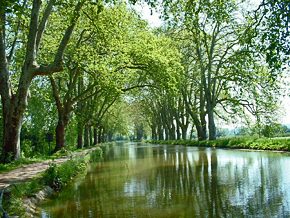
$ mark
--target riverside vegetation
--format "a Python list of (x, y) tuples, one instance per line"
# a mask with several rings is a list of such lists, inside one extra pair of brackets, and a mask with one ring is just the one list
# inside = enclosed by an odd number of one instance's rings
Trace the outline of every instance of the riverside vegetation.
[[(59, 190), (66, 185), (70, 183), (73, 178), (77, 175), (81, 176), (86, 174), (85, 170), (87, 165), (92, 162), (96, 162), (100, 160), (103, 156), (115, 143), (107, 143), (94, 150), (90, 152), (85, 155), (80, 155), (76, 153), (69, 154), (66, 152), (64, 154), (71, 155), (69, 160), (63, 163), (58, 165), (52, 162), (49, 167), (46, 171), (27, 181), (22, 183), (17, 184), (16, 187), (11, 189), (11, 193), (3, 196), (2, 206), (9, 216), (29, 217), (30, 216), (26, 213), (26, 209), (23, 205), (23, 201), (24, 199), (32, 197), (41, 190), (44, 186), (49, 186), (55, 190)], [(65, 152), (60, 152), (63, 154)], [(56, 154), (57, 156), (60, 154)]]
[(236, 138), (223, 138), (209, 141), (209, 140), (200, 141), (194, 140), (148, 140), (145, 142), (156, 144), (162, 144), (183, 145), (189, 146), (210, 147), (228, 148), (241, 149), (247, 149), (266, 150), (289, 151), (290, 151), (290, 138), (267, 138), (247, 137), (240, 137)]

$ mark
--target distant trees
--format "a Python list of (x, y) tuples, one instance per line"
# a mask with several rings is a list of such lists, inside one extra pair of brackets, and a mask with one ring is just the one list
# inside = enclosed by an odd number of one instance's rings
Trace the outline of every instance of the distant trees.
[[(271, 73), (266, 66), (267, 54), (266, 50), (261, 50), (252, 44), (247, 40), (259, 41), (261, 35), (254, 35), (252, 33), (263, 28), (264, 23), (257, 24), (256, 20), (249, 16), (252, 12), (249, 6), (246, 12), (246, 3), (242, 1), (196, 1), (198, 2), (187, 1), (181, 2), (173, 1), (166, 4), (167, 9), (165, 15), (168, 20), (168, 29), (167, 34), (179, 42), (180, 51), (183, 55), (182, 63), (184, 68), (183, 78), (180, 78), (181, 88), (181, 92), (186, 103), (186, 107), (195, 125), (200, 140), (206, 139), (206, 122), (208, 123), (209, 139), (211, 140), (216, 138), (215, 116), (223, 119), (227, 116), (252, 114), (258, 124), (262, 119), (277, 110), (279, 90), (279, 75)], [(258, 10), (261, 14), (261, 5)], [(264, 63), (260, 58), (264, 59)]]

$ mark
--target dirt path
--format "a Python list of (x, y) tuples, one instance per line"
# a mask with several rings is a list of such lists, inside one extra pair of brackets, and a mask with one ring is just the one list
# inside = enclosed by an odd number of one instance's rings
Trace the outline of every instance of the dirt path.
[[(14, 183), (21, 182), (25, 181), (34, 177), (38, 174), (45, 171), (49, 167), (49, 163), (54, 163), (58, 164), (62, 163), (66, 161), (70, 158), (71, 155), (67, 156), (65, 156), (52, 160), (54, 161), (50, 160), (35, 163), (24, 166), (11, 171), (0, 174), (0, 191), (1, 191), (3, 187), (9, 184)], [(96, 147), (89, 149), (81, 151), (82, 152), (77, 152), (77, 154), (84, 155), (89, 152), (98, 148), (99, 147)]]

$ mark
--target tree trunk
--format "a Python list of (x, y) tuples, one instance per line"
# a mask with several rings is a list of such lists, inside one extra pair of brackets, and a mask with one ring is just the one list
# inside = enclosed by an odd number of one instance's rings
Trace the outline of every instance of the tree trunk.
[(209, 136), (209, 140), (216, 140), (216, 128), (214, 118), (214, 114), (213, 107), (208, 106), (208, 120)]
[(164, 132), (162, 127), (159, 123), (158, 125), (158, 140), (164, 140)]
[(83, 138), (82, 134), (78, 134), (78, 143), (77, 147), (78, 149), (82, 149), (83, 147)]
[(106, 132), (104, 127), (103, 126), (102, 135), (102, 143), (106, 142), (106, 138), (105, 135), (106, 137)]
[(180, 120), (180, 118), (179, 114), (180, 108), (178, 108), (178, 112), (176, 109), (175, 112), (176, 128), (176, 139), (179, 140), (181, 139), (181, 135), (182, 127), (183, 126)]
[[(203, 107), (204, 102), (204, 98), (199, 99), (201, 100), (201, 101), (199, 109), (200, 111), (200, 115), (201, 121), (200, 121), (197, 113), (193, 112), (187, 99), (187, 96), (184, 90), (182, 90), (182, 92), (186, 107), (188, 113), (191, 117), (196, 128), (198, 140), (201, 141), (206, 140), (206, 130), (205, 119), (203, 121), (203, 117), (204, 119), (205, 117), (204, 113), (205, 114)], [(199, 95), (202, 96), (202, 94)]]
[(195, 125), (196, 127), (198, 139), (200, 141), (206, 140), (206, 133), (201, 125), (199, 124), (200, 125)]
[(166, 128), (164, 129), (165, 133), (165, 140), (169, 140), (169, 133), (168, 128)]
[(56, 129), (56, 146), (53, 152), (53, 153), (58, 151), (62, 149), (62, 148), (66, 149), (65, 140), (65, 129), (67, 125), (69, 120), (67, 116), (64, 116), (60, 115), (61, 117), (58, 122)]
[(20, 83), (16, 95), (10, 97), (2, 95), (3, 119), (3, 138), (4, 138), (3, 142), (1, 160), (4, 164), (10, 162), (15, 159), (20, 158), (20, 136), (22, 124), (24, 113), (27, 107), (27, 103), (29, 95), (29, 90), (30, 82), (32, 78), (28, 76), (21, 76)]
[(200, 94), (200, 123), (201, 127), (200, 134), (200, 140), (206, 140), (207, 138), (206, 134), (207, 130), (206, 123), (206, 117), (205, 106), (206, 102), (205, 98), (204, 93), (201, 89)]
[(84, 147), (89, 147), (89, 129), (87, 125), (86, 125), (84, 129)]
[(81, 122), (78, 122), (78, 128), (77, 126), (78, 130), (78, 143), (77, 147), (78, 149), (82, 149), (83, 147), (83, 127)]
[(187, 126), (184, 126), (181, 128), (182, 132), (182, 139), (185, 140), (186, 140), (187, 132)]
[(152, 134), (151, 132), (152, 136), (152, 139), (157, 139), (156, 126), (157, 125), (152, 124), (151, 126), (151, 130)]
[(177, 125), (176, 131), (177, 139), (178, 140), (182, 139), (181, 138), (180, 127)]
[(96, 127), (94, 127), (94, 145), (97, 145), (98, 143), (98, 131)]
[(89, 133), (89, 145), (92, 146), (93, 144), (93, 138), (92, 127), (90, 126), (88, 127)]
[(102, 127), (99, 127), (98, 136), (98, 143), (102, 143)]
[(20, 135), (22, 124), (22, 122), (23, 116), (19, 115), (17, 119), (12, 119), (4, 115), (3, 117), (6, 118), (3, 120), (9, 120), (12, 122), (5, 122), (3, 121), (4, 126), (4, 130), (3, 137), (4, 137), (2, 151), (1, 162), (6, 163), (8, 163), (15, 159), (20, 158)]

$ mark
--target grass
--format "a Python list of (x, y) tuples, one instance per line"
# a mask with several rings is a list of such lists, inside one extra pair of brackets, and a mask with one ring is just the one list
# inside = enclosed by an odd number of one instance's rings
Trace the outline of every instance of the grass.
[[(25, 217), (25, 211), (22, 205), (22, 200), (32, 196), (39, 191), (45, 186), (47, 185), (55, 189), (60, 189), (64, 186), (70, 183), (73, 178), (78, 174), (85, 173), (86, 166), (91, 162), (96, 162), (100, 160), (105, 153), (109, 151), (109, 148), (113, 146), (113, 143), (106, 143), (99, 148), (90, 152), (85, 155), (79, 155), (76, 153), (73, 154), (69, 160), (59, 165), (53, 164), (53, 162), (46, 171), (27, 181), (26, 182), (18, 183), (15, 189), (12, 185), (10, 194), (3, 197), (3, 203), (2, 205), (5, 210), (10, 216), (14, 216)], [(29, 160), (24, 162), (10, 164), (14, 167), (9, 166), (8, 169), (15, 168), (20, 165), (31, 163), (36, 161)], [(69, 153), (65, 152), (60, 152), (52, 156), (48, 159), (59, 157)], [(39, 161), (46, 160), (46, 157), (41, 159), (36, 159)], [(78, 151), (84, 150), (89, 148), (79, 149)]]
[[(10, 171), (26, 165), (31, 164), (37, 162), (41, 162), (47, 160), (51, 160), (56, 159), (62, 156), (66, 156), (72, 153), (73, 152), (63, 149), (59, 151), (51, 155), (50, 157), (49, 155), (41, 156), (43, 155), (31, 157), (25, 158), (22, 157), (10, 163), (6, 164), (0, 163), (0, 173), (2, 173)], [(91, 147), (87, 147), (80, 149), (75, 150), (74, 152), (79, 152), (83, 150), (89, 149), (94, 147), (96, 146), (89, 146)], [(107, 145), (111, 143), (106, 143), (104, 144), (100, 144), (101, 147), (103, 147), (103, 145)]]
[(69, 151), (63, 149), (59, 151), (50, 156), (49, 155), (43, 156), (37, 156), (26, 158), (22, 157), (13, 161), (13, 162), (6, 164), (0, 163), (0, 173), (2, 173), (10, 171), (29, 164), (37, 162), (41, 162), (47, 160), (59, 158), (59, 157), (68, 155), (69, 153)]
[(289, 151), (290, 151), (290, 139), (288, 138), (265, 138), (245, 137), (242, 137), (238, 138), (224, 138), (211, 141), (207, 140), (203, 141), (193, 140), (152, 140), (145, 141), (147, 142), (155, 144), (162, 144), (183, 145), (189, 146), (208, 147), (232, 148), (241, 149), (247, 149), (266, 150)]

